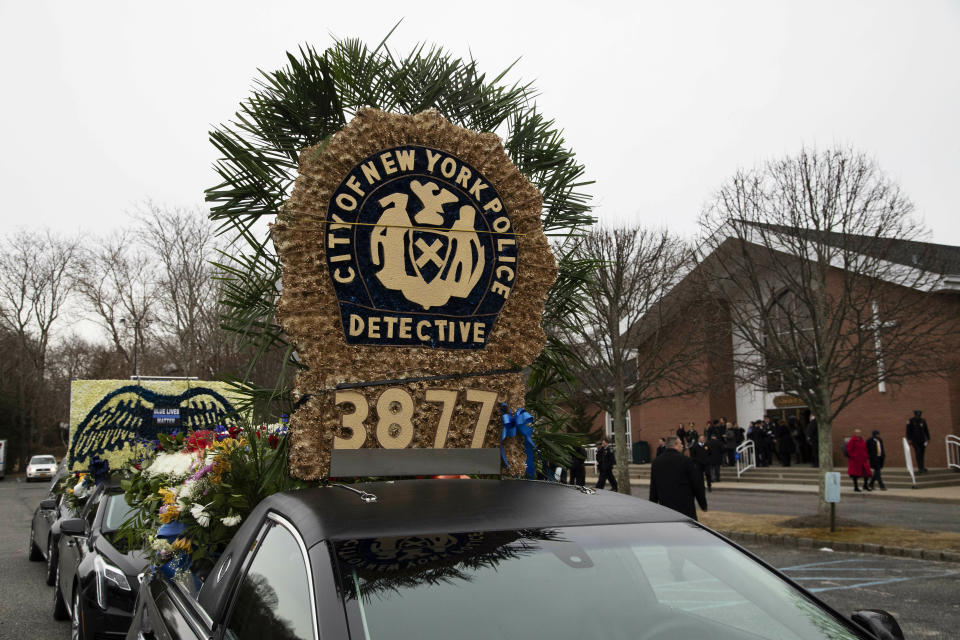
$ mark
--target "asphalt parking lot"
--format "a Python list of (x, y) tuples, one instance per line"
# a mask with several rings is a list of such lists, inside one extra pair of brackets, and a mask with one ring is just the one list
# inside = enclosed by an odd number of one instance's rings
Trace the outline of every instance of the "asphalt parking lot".
[[(954, 639), (960, 626), (960, 564), (935, 562), (892, 557), (758, 546), (750, 550), (797, 581), (835, 609), (847, 615), (859, 608), (886, 609), (895, 615), (902, 626), (908, 639)], [(69, 623), (54, 621), (52, 617), (52, 588), (44, 584), (44, 563), (27, 561), (27, 542), (31, 517), (36, 505), (46, 494), (46, 483), (27, 484), (11, 476), (0, 482), (0, 628), (0, 640), (54, 640), (69, 637)]]

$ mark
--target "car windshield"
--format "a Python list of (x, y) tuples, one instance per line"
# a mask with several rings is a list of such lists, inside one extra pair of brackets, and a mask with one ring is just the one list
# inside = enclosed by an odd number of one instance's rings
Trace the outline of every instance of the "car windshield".
[(805, 594), (722, 540), (688, 522), (574, 527), (560, 529), (389, 537), (335, 542), (333, 554), (353, 636), (367, 640), (474, 638), (478, 639), (539, 638), (582, 640), (586, 638), (659, 640), (699, 638), (730, 639), (842, 639), (859, 637), (847, 626)]
[(125, 500), (123, 494), (112, 494), (106, 497), (106, 504), (102, 507), (106, 509), (101, 528), (105, 533), (117, 530), (126, 519), (130, 517), (133, 509)]
[(54, 456), (33, 456), (31, 459), (29, 464), (34, 465), (40, 465), (47, 464), (54, 465), (56, 464), (56, 460)]

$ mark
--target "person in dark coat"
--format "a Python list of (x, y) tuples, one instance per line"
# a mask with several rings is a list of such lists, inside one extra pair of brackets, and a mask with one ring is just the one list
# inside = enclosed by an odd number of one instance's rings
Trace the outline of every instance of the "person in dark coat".
[(774, 429), (777, 446), (777, 455), (782, 466), (791, 466), (791, 457), (794, 452), (794, 442), (788, 425), (784, 423), (778, 423)]
[(570, 484), (578, 486), (585, 486), (585, 465), (586, 451), (584, 447), (579, 445), (574, 447), (574, 451), (571, 456), (570, 473)]
[(596, 453), (598, 480), (595, 488), (603, 489), (608, 479), (614, 492), (618, 491), (618, 484), (613, 474), (613, 470), (616, 463), (615, 453), (613, 447), (604, 439), (601, 440), (601, 444)]
[(809, 421), (806, 427), (805, 436), (811, 452), (811, 464), (814, 468), (819, 466), (819, 433), (817, 421), (814, 415), (811, 414)]
[(705, 480), (707, 491), (712, 491), (712, 481), (709, 469), (709, 455), (706, 447), (705, 438), (701, 435), (698, 440), (693, 442), (689, 448), (690, 458), (694, 463), (702, 476)]
[(649, 496), (649, 500), (675, 510), (695, 520), (697, 519), (694, 499), (698, 503), (702, 511), (707, 511), (707, 502), (701, 475), (693, 461), (683, 455), (683, 443), (675, 437), (667, 437), (665, 453), (656, 459), (652, 463)]
[(873, 471), (873, 473), (868, 482), (870, 490), (879, 485), (881, 491), (887, 491), (881, 476), (881, 472), (884, 465), (886, 452), (882, 439), (878, 430), (874, 430), (871, 437), (866, 442), (867, 454), (868, 452), (869, 465)]
[(930, 435), (927, 423), (920, 410), (915, 410), (914, 417), (909, 420), (906, 429), (906, 438), (913, 446), (917, 462), (918, 473), (927, 473), (924, 461), (926, 447), (930, 439)]
[(848, 460), (848, 475), (852, 479), (855, 493), (861, 491), (858, 485), (858, 478), (864, 478), (864, 489), (871, 492), (871, 488), (868, 486), (867, 479), (872, 476), (867, 451), (866, 444), (861, 435), (860, 429), (855, 429), (854, 434), (847, 442), (845, 448)]
[(681, 442), (686, 443), (687, 439), (687, 432), (682, 423), (681, 423), (676, 431), (676, 436)]
[(665, 439), (660, 437), (658, 446), (656, 450), (654, 458), (658, 457), (664, 452), (665, 448)]
[(720, 439), (720, 434), (716, 431), (706, 443), (708, 464), (708, 472), (712, 477), (713, 482), (720, 482), (720, 469), (724, 456), (724, 447), (723, 443)]
[(737, 437), (736, 433), (732, 427), (728, 427), (723, 434), (724, 460), (726, 465), (731, 466), (735, 466), (735, 457), (737, 444)]

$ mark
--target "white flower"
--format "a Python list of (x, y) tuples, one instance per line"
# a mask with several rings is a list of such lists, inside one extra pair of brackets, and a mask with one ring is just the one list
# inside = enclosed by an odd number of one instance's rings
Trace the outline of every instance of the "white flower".
[(188, 499), (193, 497), (193, 494), (197, 484), (197, 481), (190, 479), (182, 484), (177, 491), (177, 495), (183, 498)]
[(87, 489), (84, 485), (82, 479), (74, 488), (73, 494), (76, 498), (81, 499), (87, 497)]
[(234, 526), (239, 525), (243, 518), (239, 515), (234, 515), (221, 518), (221, 522), (226, 526), (230, 527)]
[(164, 539), (160, 538), (156, 538), (151, 541), (151, 547), (154, 551), (161, 552), (172, 552), (172, 546), (170, 542)]
[(205, 506), (198, 503), (193, 505), (190, 509), (190, 513), (201, 527), (209, 527), (211, 520), (211, 515), (205, 510)]
[(195, 459), (193, 455), (188, 453), (176, 452), (174, 453), (160, 453), (149, 467), (144, 471), (147, 475), (152, 477), (159, 476), (168, 476), (172, 478), (181, 478), (191, 474), (191, 467)]

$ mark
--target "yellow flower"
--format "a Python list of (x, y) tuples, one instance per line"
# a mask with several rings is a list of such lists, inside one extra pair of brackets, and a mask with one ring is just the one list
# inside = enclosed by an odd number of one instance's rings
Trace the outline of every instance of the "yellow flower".
[(66, 491), (68, 494), (72, 494), (74, 493), (74, 489), (71, 487), (66, 490)]
[(175, 505), (171, 504), (161, 508), (159, 515), (159, 520), (165, 524), (176, 520), (180, 514), (179, 510)]
[(192, 550), (192, 545), (189, 539), (185, 538), (178, 538), (172, 543), (172, 547), (174, 551), (178, 551), (186, 553), (190, 553)]
[(176, 496), (172, 490), (162, 487), (158, 489), (158, 493), (161, 497), (164, 505), (174, 505), (176, 502)]

